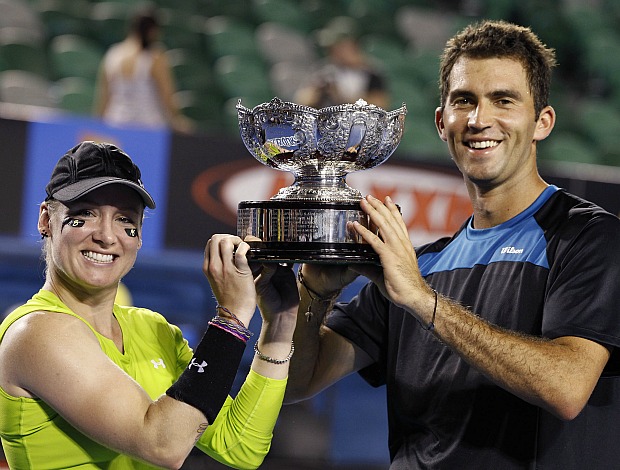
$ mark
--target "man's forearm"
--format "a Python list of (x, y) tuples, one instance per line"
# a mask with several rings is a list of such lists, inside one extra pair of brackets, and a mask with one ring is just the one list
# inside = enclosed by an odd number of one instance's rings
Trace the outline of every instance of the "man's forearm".
[(521, 334), (492, 325), (460, 305), (440, 296), (434, 321), (434, 332), (443, 342), (496, 384), (527, 401), (543, 408), (564, 419), (572, 419), (586, 403), (609, 356), (608, 351), (602, 346), (587, 340), (569, 337), (552, 340)]
[(288, 403), (299, 401), (311, 397), (315, 393), (311, 388), (312, 381), (319, 358), (320, 346), (320, 331), (326, 315), (332, 307), (335, 300), (335, 295), (325, 299), (318, 297), (314, 291), (312, 295), (303, 284), (299, 283), (300, 301), (296, 328), (294, 335), (294, 342), (296, 346), (295, 354), (291, 360), (288, 384), (284, 401)]

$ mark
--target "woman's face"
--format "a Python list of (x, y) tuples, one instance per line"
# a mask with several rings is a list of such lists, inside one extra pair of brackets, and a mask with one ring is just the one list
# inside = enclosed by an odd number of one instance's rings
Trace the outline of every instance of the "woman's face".
[(117, 287), (119, 281), (134, 265), (138, 250), (141, 245), (141, 224), (143, 212), (143, 202), (135, 191), (122, 185), (112, 184), (93, 191), (76, 201), (66, 203), (42, 204), (39, 220), (39, 229), (48, 233), (47, 248), (47, 269), (54, 282), (61, 282), (67, 289), (88, 292), (95, 290)]

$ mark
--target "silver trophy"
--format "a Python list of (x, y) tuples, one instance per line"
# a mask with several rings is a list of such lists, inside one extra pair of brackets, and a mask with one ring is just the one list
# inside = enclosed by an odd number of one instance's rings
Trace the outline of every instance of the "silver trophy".
[(332, 263), (377, 263), (379, 258), (369, 245), (347, 228), (347, 223), (357, 221), (368, 227), (368, 217), (360, 208), (362, 193), (346, 184), (347, 173), (368, 169), (381, 164), (394, 152), (402, 137), (407, 106), (389, 112), (360, 100), (353, 104), (346, 104), (317, 109), (288, 102), (275, 98), (250, 110), (238, 103), (237, 108), (241, 137), (247, 149), (261, 163), (279, 170), (292, 172), (295, 180), (293, 184), (282, 189), (268, 201), (244, 201), (238, 204), (237, 219), (237, 233), (242, 239), (251, 236), (261, 240), (250, 242), (252, 259), (262, 261)]

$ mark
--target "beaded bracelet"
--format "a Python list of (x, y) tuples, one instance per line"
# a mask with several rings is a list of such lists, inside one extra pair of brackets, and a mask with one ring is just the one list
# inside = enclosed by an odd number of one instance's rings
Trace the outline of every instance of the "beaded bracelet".
[(316, 300), (318, 302), (329, 303), (333, 302), (340, 294), (340, 291), (338, 291), (326, 298), (321, 297), (317, 292), (312, 289), (306, 284), (300, 267), (297, 272), (297, 278), (299, 282), (306, 290), (311, 300), (310, 304), (305, 314), (306, 320), (308, 323), (312, 320), (313, 314), (311, 310), (312, 306)]
[(284, 359), (280, 360), (279, 359), (275, 359), (260, 352), (258, 348), (258, 340), (254, 345), (254, 351), (256, 356), (260, 359), (267, 362), (275, 364), (284, 364), (290, 360), (295, 350), (293, 341), (291, 341), (291, 348), (288, 355)]

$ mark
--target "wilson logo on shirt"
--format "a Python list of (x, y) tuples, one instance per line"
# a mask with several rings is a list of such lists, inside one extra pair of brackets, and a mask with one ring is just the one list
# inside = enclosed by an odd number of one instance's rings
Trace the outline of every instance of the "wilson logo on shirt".
[(501, 254), (521, 254), (525, 251), (524, 250), (523, 248), (516, 248), (512, 246), (507, 246), (509, 247), (505, 247), (501, 248)]

